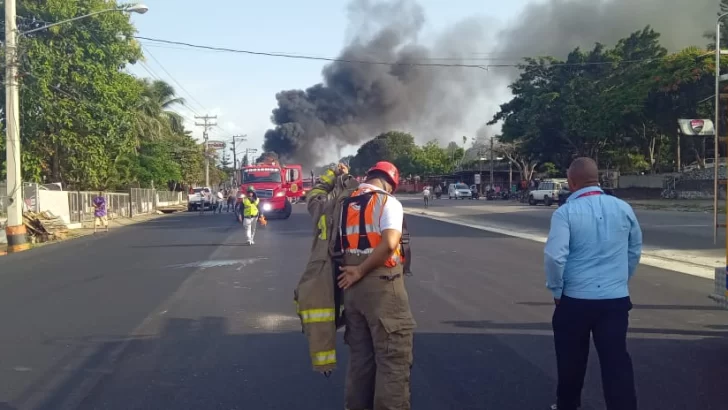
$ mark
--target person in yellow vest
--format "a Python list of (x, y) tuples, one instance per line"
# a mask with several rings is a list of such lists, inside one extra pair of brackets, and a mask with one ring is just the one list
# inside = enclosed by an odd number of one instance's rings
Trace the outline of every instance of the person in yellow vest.
[(392, 195), (399, 182), (399, 171), (393, 164), (381, 160), (367, 172), (366, 179), (342, 204), (340, 232), (340, 249), (343, 259), (338, 285), (344, 292), (344, 303), (345, 341), (350, 350), (345, 399), (347, 410), (410, 410), (410, 371), (413, 361), (413, 335), (416, 324), (412, 315), (404, 280), (404, 256), (401, 245), (404, 217), (402, 204)]
[(242, 200), (242, 207), (243, 225), (246, 231), (246, 239), (248, 245), (253, 245), (254, 241), (259, 213), (259, 199), (256, 194), (254, 187), (250, 186), (247, 189), (247, 195)]

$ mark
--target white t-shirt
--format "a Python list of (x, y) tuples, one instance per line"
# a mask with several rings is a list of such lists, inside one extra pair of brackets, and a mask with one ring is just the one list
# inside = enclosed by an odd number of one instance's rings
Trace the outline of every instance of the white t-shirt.
[(429, 188), (425, 188), (423, 191), (423, 196), (430, 196), (430, 192)]
[[(380, 230), (383, 231), (388, 229), (392, 229), (402, 233), (402, 228), (404, 216), (402, 203), (393, 196), (389, 195), (385, 204), (382, 209), (382, 213), (379, 219)], [(377, 191), (384, 192), (379, 188), (369, 184), (362, 183), (358, 186), (366, 192), (371, 191)]]

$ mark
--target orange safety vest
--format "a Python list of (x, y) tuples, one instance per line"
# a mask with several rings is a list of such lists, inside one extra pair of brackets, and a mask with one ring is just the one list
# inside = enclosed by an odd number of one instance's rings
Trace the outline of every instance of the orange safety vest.
[[(361, 188), (352, 193), (351, 197), (346, 199), (342, 211), (340, 229), (341, 250), (345, 253), (363, 256), (370, 254), (382, 239), (379, 223), (383, 209), (390, 195), (381, 191), (372, 191), (366, 192)], [(400, 245), (385, 263), (386, 267), (391, 268), (405, 263), (404, 251)]]

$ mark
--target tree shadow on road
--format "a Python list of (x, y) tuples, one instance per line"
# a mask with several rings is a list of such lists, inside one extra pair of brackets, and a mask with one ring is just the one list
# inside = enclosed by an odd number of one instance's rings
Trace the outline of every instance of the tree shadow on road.
[[(304, 336), (298, 332), (244, 333), (230, 335), (227, 320), (219, 317), (207, 317), (200, 320), (168, 319), (160, 337), (90, 341), (94, 351), (74, 372), (64, 375), (64, 380), (48, 393), (44, 402), (37, 410), (57, 409), (65, 405), (80, 409), (281, 409), (339, 410), (343, 408), (344, 370), (347, 359), (346, 348), (339, 342), (339, 368), (329, 380), (311, 370)], [(550, 403), (554, 387), (552, 378), (510, 349), (501, 341), (489, 335), (418, 333), (415, 340), (415, 364), (412, 371), (413, 391), (413, 408), (425, 410), (460, 409), (492, 409), (517, 410), (542, 408)], [(123, 351), (114, 365), (108, 362), (121, 347)], [(73, 344), (66, 339), (57, 343)]]
[[(643, 310), (675, 310), (698, 311), (724, 311), (725, 309), (719, 306), (699, 305), (666, 305), (644, 304), (633, 304), (633, 308)], [(553, 307), (553, 302), (516, 302), (516, 304), (521, 305), (537, 307), (545, 306), (546, 307)]]
[[(728, 331), (694, 331), (679, 329), (661, 329), (630, 327), (628, 339), (628, 344), (634, 365), (640, 408), (665, 410), (672, 409), (723, 409), (728, 401), (728, 391), (722, 381), (725, 377), (725, 370), (728, 365)], [(444, 323), (460, 328), (483, 330), (505, 340), (513, 337), (512, 332), (528, 332), (544, 346), (553, 349), (552, 327), (550, 323), (502, 323), (486, 320), (480, 321), (448, 321)], [(594, 401), (601, 403), (601, 393), (598, 357), (592, 345), (586, 385), (593, 393), (591, 407), (601, 409), (603, 405), (595, 405)], [(518, 342), (513, 342), (512, 346), (517, 346)], [(507, 336), (500, 333), (507, 332)]]
[[(32, 387), (46, 396), (42, 405), (32, 407), (37, 410), (60, 409), (64, 404), (79, 409), (281, 409), (340, 410), (343, 406), (344, 371), (347, 355), (343, 343), (339, 343), (339, 368), (329, 380), (311, 371), (305, 339), (301, 332), (265, 330), (236, 326), (233, 334), (227, 318), (207, 317), (198, 320), (168, 318), (159, 337), (115, 338), (55, 341), (66, 345), (83, 344), (81, 364), (65, 371), (54, 370), (54, 376), (60, 379), (51, 389), (38, 385)], [(450, 331), (467, 328), (465, 333), (417, 333), (415, 337), (415, 364), (412, 370), (413, 408), (421, 410), (472, 409), (525, 410), (548, 408), (554, 393), (552, 337), (545, 334), (534, 334), (533, 329), (547, 329), (549, 324), (497, 324), (484, 322), (450, 322)], [(696, 408), (711, 410), (724, 408), (728, 393), (719, 381), (726, 366), (726, 340), (717, 338), (693, 341), (670, 340), (664, 338), (630, 339), (630, 345), (638, 378), (642, 408), (666, 410)], [(596, 366), (591, 365), (587, 388), (592, 396), (599, 392)], [(592, 404), (583, 410), (595, 410), (603, 408)]]

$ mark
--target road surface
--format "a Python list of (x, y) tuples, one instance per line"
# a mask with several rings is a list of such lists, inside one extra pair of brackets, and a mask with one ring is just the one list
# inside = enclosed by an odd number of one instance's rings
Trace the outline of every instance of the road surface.
[[(310, 371), (306, 344), (293, 310), (292, 294), (310, 248), (311, 226), (301, 204), (288, 221), (273, 221), (259, 232), (255, 247), (243, 246), (243, 232), (230, 215), (175, 214), (141, 224), (5, 257), (0, 262), (0, 410), (129, 409), (285, 409), (340, 410), (343, 406), (343, 368), (327, 379)], [(527, 410), (547, 409), (553, 400), (555, 385), (554, 358), (550, 328), (552, 302), (543, 285), (541, 244), (411, 216), (415, 275), (407, 280), (418, 328), (415, 338), (415, 363), (412, 373), (414, 410), (472, 409)], [(728, 397), (724, 382), (728, 367), (728, 312), (718, 310), (706, 296), (711, 289), (711, 281), (641, 266), (632, 285), (634, 305), (630, 340), (642, 409), (725, 409)], [(596, 359), (591, 365), (584, 397), (587, 410), (603, 409)], [(339, 349), (340, 363), (346, 363), (346, 349)]]
[[(652, 249), (666, 249), (699, 253), (714, 256), (719, 260), (718, 267), (725, 261), (725, 236), (721, 231), (716, 245), (713, 241), (713, 213), (652, 210), (636, 210), (635, 212), (642, 227), (645, 246)], [(450, 212), (482, 223), (509, 226), (516, 229), (548, 234), (551, 216), (557, 205), (547, 207), (542, 205), (532, 206), (511, 201), (496, 200), (492, 201), (480, 200), (450, 200), (446, 198), (432, 201), (431, 211)], [(410, 196), (402, 198), (404, 205), (413, 208), (423, 208), (423, 200), (418, 196)]]

